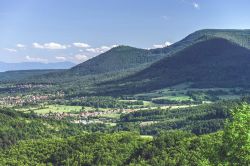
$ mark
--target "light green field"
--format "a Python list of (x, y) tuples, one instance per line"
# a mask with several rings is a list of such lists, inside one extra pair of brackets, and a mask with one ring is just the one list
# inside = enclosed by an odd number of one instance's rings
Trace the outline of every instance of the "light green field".
[(24, 111), (24, 112), (32, 110), (36, 113), (39, 114), (45, 114), (50, 112), (55, 113), (59, 112), (61, 113), (65, 112), (66, 113), (73, 112), (77, 112), (81, 111), (82, 107), (80, 106), (74, 106), (58, 105), (47, 105), (41, 108), (39, 107), (33, 107), (29, 108), (17, 109), (20, 111)]
[(99, 117), (110, 118), (115, 119), (119, 119), (120, 118), (120, 114), (113, 113), (111, 114), (104, 114), (99, 116)]
[(165, 99), (177, 101), (186, 101), (193, 100), (188, 96), (181, 95), (179, 96), (165, 96), (161, 97), (153, 98), (153, 100), (161, 99)]
[(140, 135), (140, 137), (145, 139), (152, 140), (153, 138), (153, 136), (147, 135)]
[(154, 105), (152, 102), (148, 101), (143, 101), (144, 106), (146, 106), (146, 107)]
[(39, 114), (43, 114), (51, 112), (54, 113), (58, 112), (63, 113), (63, 112), (67, 113), (72, 112), (76, 112), (81, 111), (81, 108), (83, 107), (79, 106), (73, 106), (57, 105), (49, 105), (47, 106), (43, 109), (38, 110), (34, 111)]
[[(38, 114), (45, 114), (50, 112), (55, 113), (64, 113), (62, 112), (69, 113), (77, 113), (81, 111), (91, 111), (96, 111), (96, 108), (90, 107), (84, 107), (84, 109), (82, 110), (82, 106), (76, 106), (60, 105), (46, 105), (42, 107), (40, 106), (28, 107), (18, 108), (17, 111), (28, 112), (33, 111)], [(105, 111), (109, 109), (107, 108), (100, 108), (97, 110), (101, 111)]]
[(160, 108), (163, 109), (173, 109), (184, 108), (197, 106), (199, 105), (192, 104), (190, 105), (187, 104), (183, 105), (166, 105), (158, 107), (154, 106), (152, 107), (144, 108), (134, 109), (137, 110), (141, 110), (156, 109)]

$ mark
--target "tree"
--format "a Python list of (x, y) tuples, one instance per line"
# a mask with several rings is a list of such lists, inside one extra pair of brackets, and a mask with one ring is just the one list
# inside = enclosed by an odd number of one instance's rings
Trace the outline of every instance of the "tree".
[(227, 120), (224, 132), (223, 139), (223, 146), (222, 150), (224, 155), (222, 156), (227, 164), (228, 163), (229, 163), (233, 165), (249, 165), (250, 163), (250, 106), (245, 103), (243, 103), (232, 111), (232, 118), (228, 120)]

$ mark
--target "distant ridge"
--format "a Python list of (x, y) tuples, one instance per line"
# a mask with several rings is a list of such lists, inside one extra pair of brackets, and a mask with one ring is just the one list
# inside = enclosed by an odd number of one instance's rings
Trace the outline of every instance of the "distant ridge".
[(128, 46), (118, 46), (108, 51), (78, 65), (70, 69), (69, 72), (73, 74), (80, 75), (98, 74), (110, 72), (115, 72), (122, 71), (133, 68), (139, 68), (143, 65), (151, 64), (151, 63), (156, 61), (162, 57), (164, 55), (157, 53), (153, 53), (147, 50), (143, 49), (136, 48)]
[(214, 38), (222, 38), (228, 40), (241, 46), (250, 49), (250, 30), (244, 30), (222, 29), (203, 29), (205, 30), (200, 30), (193, 33), (189, 35), (182, 40), (171, 45), (163, 48), (151, 49), (149, 50), (136, 48), (128, 46), (119, 46), (112, 49), (72, 68), (70, 71), (73, 74), (80, 75), (97, 74), (125, 70), (131, 68), (137, 68), (141, 66), (142, 70), (146, 65), (150, 65), (163, 57), (171, 56), (180, 51), (199, 42), (208, 40)]
[(104, 92), (110, 91), (112, 93), (117, 93), (121, 94), (128, 93), (135, 93), (159, 89), (183, 83), (190, 83), (194, 87), (204, 88), (211, 87), (250, 87), (250, 50), (223, 38), (210, 38), (212, 39), (205, 40), (192, 45), (170, 57), (163, 58), (149, 67), (133, 75), (115, 82), (106, 83)]
[(30, 62), (12, 63), (10, 63), (0, 62), (0, 72), (8, 71), (19, 70), (26, 70), (49, 69), (68, 69), (74, 66), (75, 64), (71, 62), (64, 62), (48, 63)]
[(69, 69), (51, 72), (36, 76), (35, 74), (31, 77), (25, 80), (25, 82), (46, 83), (46, 82), (61, 85), (68, 91), (67, 87), (71, 87), (70, 93), (88, 94), (92, 94), (96, 93), (106, 95), (135, 93), (159, 89), (181, 83), (190, 83), (194, 87), (225, 87), (250, 86), (249, 54), (250, 44), (250, 30), (205, 29), (197, 31), (189, 35), (180, 41), (173, 44), (167, 47), (155, 49), (141, 49), (128, 46), (119, 46), (86, 61)]

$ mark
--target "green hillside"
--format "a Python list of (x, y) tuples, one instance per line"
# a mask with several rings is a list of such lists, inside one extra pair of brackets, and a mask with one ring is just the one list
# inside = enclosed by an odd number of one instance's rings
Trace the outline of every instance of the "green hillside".
[(102, 85), (107, 89), (116, 93), (134, 93), (158, 89), (183, 83), (191, 83), (193, 87), (205, 88), (210, 87), (249, 87), (250, 78), (249, 74), (250, 70), (250, 51), (225, 39), (215, 38), (200, 42), (181, 51), (170, 57), (167, 57), (161, 60), (142, 71), (119, 81), (109, 83)]
[(69, 72), (78, 75), (98, 74), (103, 73), (119, 71), (125, 70), (131, 68), (137, 68), (141, 65), (146, 65), (151, 63), (157, 60), (161, 57), (161, 54), (155, 54), (150, 52), (150, 51), (143, 49), (139, 49), (127, 46), (118, 46), (100, 55), (80, 64), (76, 66), (69, 70)]
[[(200, 87), (218, 87), (247, 86), (248, 76), (244, 74), (249, 69), (247, 64), (248, 58), (246, 55), (250, 46), (250, 30), (208, 30), (195, 31), (182, 40), (168, 47), (148, 50), (135, 48), (127, 46), (119, 46), (112, 49), (72, 68), (68, 70), (42, 74), (38, 73), (29, 73), (17, 72), (13, 75), (4, 76), (2, 79), (9, 81), (16, 80), (22, 83), (48, 83), (58, 85), (67, 93), (74, 94), (91, 94), (95, 93), (102, 94), (113, 94), (134, 93), (153, 90), (172, 85), (189, 82), (194, 82), (193, 86)], [(232, 79), (232, 77), (239, 79), (237, 82)], [(237, 59), (231, 61), (230, 58)], [(213, 54), (217, 56), (209, 56)]]
[(161, 52), (165, 54), (166, 56), (170, 56), (173, 55), (179, 51), (192, 45), (202, 41), (208, 40), (212, 38), (221, 38), (226, 39), (239, 45), (243, 47), (250, 48), (250, 30), (245, 30), (227, 29), (203, 29), (205, 30), (200, 30), (193, 33), (189, 35), (183, 39), (171, 45), (171, 46), (160, 49), (150, 50), (152, 51)]
[(250, 37), (250, 30), (219, 30), (213, 29), (215, 30), (203, 30), (197, 31), (191, 34), (182, 40), (170, 46), (163, 48), (153, 49), (149, 50), (141, 49), (136, 48), (127, 46), (119, 46), (112, 49), (100, 55), (78, 65), (69, 70), (70, 75), (81, 75), (98, 74), (112, 72), (122, 72), (125, 70), (134, 68), (141, 69), (145, 68), (146, 66), (151, 64), (164, 57), (170, 56), (198, 42), (208, 40), (212, 38), (223, 38), (229, 40), (242, 46), (250, 49), (250, 43), (249, 45)]
[(111, 80), (121, 78), (130, 75), (147, 67), (154, 62), (155, 62), (161, 58), (165, 55), (161, 52), (157, 52), (144, 49), (140, 49), (132, 47), (126, 46), (118, 46), (108, 51), (90, 59), (68, 70), (63, 71), (44, 74), (43, 76), (38, 76), (34, 75), (28, 79), (22, 80), (23, 82), (55, 83), (61, 84), (67, 83), (72, 84), (72, 82), (82, 82), (90, 84), (94, 84), (97, 82)]

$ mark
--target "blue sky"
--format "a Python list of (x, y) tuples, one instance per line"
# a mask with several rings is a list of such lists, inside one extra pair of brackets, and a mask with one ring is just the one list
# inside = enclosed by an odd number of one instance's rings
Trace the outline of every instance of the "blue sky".
[(117, 45), (128, 45), (143, 48), (150, 48), (159, 47), (173, 43), (183, 38), (187, 35), (197, 30), (210, 28), (227, 29), (250, 29), (250, 0), (0, 0), (0, 61), (9, 62), (36, 61), (43, 62), (70, 61), (79, 63), (99, 54)]

